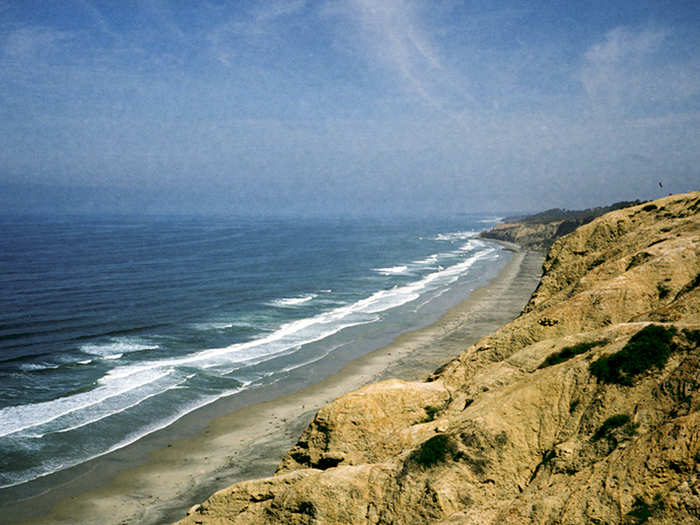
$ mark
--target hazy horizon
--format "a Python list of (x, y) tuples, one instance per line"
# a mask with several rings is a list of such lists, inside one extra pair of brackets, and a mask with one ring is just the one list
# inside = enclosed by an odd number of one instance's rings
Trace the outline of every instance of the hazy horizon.
[(537, 211), (554, 207), (578, 209), (695, 190), (700, 180), (700, 4), (694, 1), (594, 2), (533, 3), (396, 0), (307, 0), (187, 3), (150, 0), (132, 3), (74, 0), (57, 3), (0, 1), (0, 134), (0, 206), (5, 213), (168, 213), (242, 215), (412, 215), (475, 212)]

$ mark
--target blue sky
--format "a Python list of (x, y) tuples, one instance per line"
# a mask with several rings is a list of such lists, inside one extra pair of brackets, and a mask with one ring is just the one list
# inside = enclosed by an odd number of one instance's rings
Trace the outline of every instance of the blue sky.
[(700, 177), (700, 5), (695, 1), (520, 2), (385, 0), (186, 1), (0, 0), (0, 206), (11, 211), (112, 211), (318, 214), (331, 213), (435, 213), (469, 211), (536, 210), (549, 207), (577, 208), (698, 189)]

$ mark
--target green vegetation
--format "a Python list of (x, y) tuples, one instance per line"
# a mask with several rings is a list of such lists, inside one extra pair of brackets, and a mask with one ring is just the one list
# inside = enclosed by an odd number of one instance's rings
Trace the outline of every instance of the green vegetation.
[(302, 501), (298, 507), (298, 512), (301, 514), (307, 515), (313, 518), (316, 517), (317, 513), (315, 507), (312, 502), (308, 501)]
[(592, 260), (587, 266), (587, 270), (589, 270), (589, 271), (605, 262), (605, 258), (599, 258)]
[(536, 224), (544, 224), (550, 222), (564, 220), (575, 220), (579, 225), (589, 222), (595, 218), (608, 212), (641, 204), (642, 201), (637, 200), (635, 201), (623, 201), (617, 202), (609, 206), (584, 209), (585, 210), (571, 210), (556, 208), (530, 215), (505, 217), (504, 222), (518, 222)]
[(641, 209), (646, 212), (652, 211), (657, 209), (657, 206), (653, 204), (648, 204)]
[(694, 278), (693, 280), (688, 283), (680, 290), (676, 296), (677, 297), (681, 296), (682, 295), (691, 291), (700, 285), (700, 274), (697, 274)]
[(538, 368), (541, 369), (561, 363), (581, 354), (586, 352), (592, 348), (606, 344), (608, 340), (598, 340), (600, 341), (584, 342), (562, 348), (563, 349), (550, 355), (545, 360)]
[(433, 421), (442, 408), (442, 407), (432, 405), (428, 405), (424, 407), (426, 413), (426, 417), (419, 422), (423, 423)]
[(700, 274), (697, 274), (693, 280), (688, 284), (689, 289), (693, 289), (697, 287), (700, 283)]
[(416, 463), (424, 467), (429, 467), (445, 461), (448, 454), (453, 455), (456, 447), (447, 434), (438, 434), (424, 442), (418, 450), (414, 454), (413, 458)]
[(657, 494), (652, 504), (648, 504), (641, 497), (635, 497), (635, 501), (631, 511), (625, 515), (625, 523), (632, 525), (639, 525), (647, 522), (648, 520), (657, 510), (662, 511), (664, 510), (664, 503), (660, 494)]
[(599, 358), (590, 365), (590, 371), (601, 382), (619, 384), (628, 386), (632, 384), (635, 377), (647, 371), (652, 367), (663, 368), (675, 347), (671, 341), (676, 332), (674, 327), (667, 328), (659, 325), (648, 325), (632, 336), (624, 348), (613, 354)]
[(630, 422), (630, 416), (626, 414), (617, 414), (606, 419), (598, 430), (594, 434), (591, 439), (595, 441), (607, 436), (611, 431), (622, 426), (626, 426), (625, 430), (627, 435), (633, 435), (636, 431), (637, 425)]
[[(621, 201), (605, 207), (590, 208), (582, 210), (571, 210), (555, 208), (531, 215), (521, 215), (511, 216), (504, 219), (504, 223), (517, 223), (533, 225), (546, 224), (558, 222), (557, 230), (551, 235), (531, 241), (526, 241), (526, 245), (530, 245), (536, 249), (548, 248), (557, 239), (576, 230), (580, 226), (586, 224), (598, 217), (611, 211), (642, 204), (642, 201)], [(481, 237), (511, 240), (499, 233), (492, 230), (487, 232), (482, 232)]]
[(645, 252), (641, 252), (634, 255), (630, 260), (626, 268), (626, 272), (627, 271), (634, 267), (638, 266), (642, 264), (649, 259), (653, 257), (651, 253)]
[(691, 345), (697, 347), (698, 343), (700, 343), (700, 330), (696, 329), (690, 330), (692, 329), (682, 329), (682, 333)]

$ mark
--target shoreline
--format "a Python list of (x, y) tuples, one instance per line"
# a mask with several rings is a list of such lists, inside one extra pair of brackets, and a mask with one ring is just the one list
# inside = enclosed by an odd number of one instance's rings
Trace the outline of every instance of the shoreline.
[[(492, 332), (518, 315), (539, 281), (543, 256), (536, 252), (517, 250), (495, 278), (426, 327), (400, 335), (395, 341), (348, 363), (340, 370), (294, 393), (250, 404), (223, 415), (215, 415), (203, 428), (194, 425), (184, 438), (168, 442), (168, 428), (160, 432), (161, 448), (145, 453), (141, 465), (121, 471), (116, 464), (114, 477), (102, 487), (91, 490), (95, 467), (81, 474), (83, 489), (62, 491), (62, 487), (52, 489), (55, 506), (39, 510), (40, 514), (22, 522), (37, 524), (76, 523), (168, 523), (182, 518), (189, 507), (203, 500), (215, 491), (242, 480), (272, 476), (283, 455), (296, 441), (321, 406), (342, 395), (368, 384), (392, 377), (408, 380), (422, 379), (482, 337)], [(23, 505), (31, 505), (38, 497), (24, 500)], [(27, 518), (19, 510), (16, 519)]]

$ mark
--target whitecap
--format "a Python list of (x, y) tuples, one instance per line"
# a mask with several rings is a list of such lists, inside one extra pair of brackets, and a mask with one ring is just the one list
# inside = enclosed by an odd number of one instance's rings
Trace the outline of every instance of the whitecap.
[(54, 400), (25, 405), (11, 406), (0, 409), (0, 437), (45, 424), (53, 421), (63, 416), (96, 406), (103, 402), (154, 382), (172, 373), (172, 369), (168, 370), (156, 369), (142, 369), (136, 374), (129, 374), (129, 379), (102, 386), (90, 391), (59, 398)]
[(192, 402), (184, 406), (173, 416), (158, 420), (148, 427), (142, 428), (125, 436), (121, 441), (104, 450), (85, 458), (81, 457), (72, 458), (62, 461), (49, 461), (45, 463), (46, 468), (42, 473), (35, 469), (27, 469), (14, 481), (0, 486), (1, 489), (19, 485), (33, 479), (41, 478), (73, 466), (105, 455), (125, 447), (152, 433), (156, 432), (167, 427), (188, 413), (210, 404), (220, 399), (237, 393), (244, 389), (246, 385), (222, 392), (212, 396), (208, 396), (200, 400)]
[(475, 237), (479, 233), (475, 231), (463, 231), (459, 232), (441, 233), (434, 237), (433, 240), (444, 241), (451, 241), (466, 240)]
[(416, 261), (412, 264), (421, 265), (433, 265), (438, 262), (439, 254), (433, 254), (425, 258)]
[(491, 253), (495, 249), (489, 248), (478, 252), (458, 263), (431, 273), (412, 283), (386, 290), (380, 290), (365, 298), (314, 316), (286, 323), (268, 335), (242, 343), (237, 343), (227, 347), (204, 350), (186, 356), (170, 359), (152, 361), (116, 368), (100, 379), (100, 383), (118, 382), (131, 375), (155, 368), (182, 366), (193, 366), (204, 367), (208, 365), (259, 362), (278, 356), (293, 349), (328, 337), (345, 328), (378, 320), (372, 315), (400, 306), (416, 299), (428, 288), (437, 288), (454, 282), (479, 259)]
[[(346, 328), (381, 320), (377, 314), (413, 301), (429, 290), (439, 289), (458, 279), (477, 260), (493, 252), (494, 248), (488, 248), (471, 255), (458, 263), (441, 270), (429, 273), (416, 281), (390, 289), (377, 291), (365, 298), (310, 317), (288, 322), (282, 325), (273, 332), (252, 340), (224, 347), (198, 351), (185, 356), (150, 360), (115, 367), (99, 380), (97, 388), (89, 392), (77, 394), (49, 402), (23, 406), (9, 407), (0, 410), (0, 436), (45, 424), (67, 414), (72, 414), (89, 407), (94, 407), (107, 400), (150, 384), (149, 389), (162, 388), (153, 382), (167, 381), (164, 387), (172, 386), (174, 378), (160, 380), (181, 366), (203, 368), (212, 364), (232, 367), (263, 362), (278, 356), (294, 352), (305, 345), (324, 339)], [(70, 419), (83, 419), (77, 415)]]
[(86, 344), (80, 347), (81, 351), (88, 354), (101, 356), (107, 358), (113, 355), (159, 349), (159, 346), (139, 339), (119, 338), (114, 338), (110, 342)]
[(275, 300), (270, 303), (272, 306), (281, 307), (292, 307), (309, 302), (316, 297), (315, 293), (307, 296), (284, 298)]
[(45, 370), (58, 369), (60, 365), (56, 364), (38, 363), (25, 363), (20, 365), (20, 369), (24, 371), (28, 371), (28, 372)]
[(228, 322), (209, 322), (205, 323), (196, 323), (191, 325), (194, 329), (202, 331), (221, 330), (225, 330), (234, 327), (234, 323)]
[(470, 240), (459, 248), (459, 251), (469, 251), (482, 248), (486, 245), (483, 241), (473, 239), (471, 240)]
[(397, 266), (385, 268), (376, 268), (372, 270), (384, 276), (405, 274), (408, 273), (408, 266), (404, 265), (400, 265), (402, 266)]

